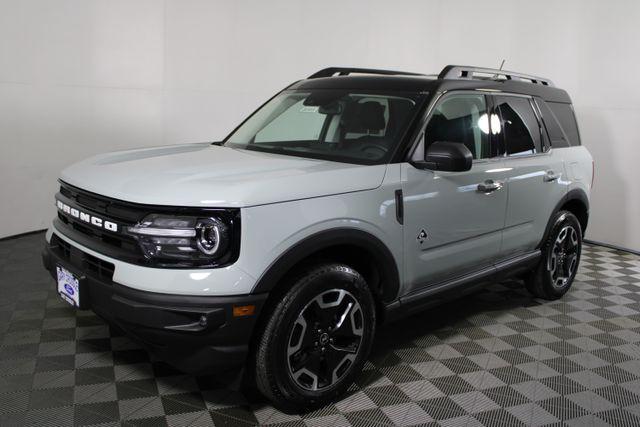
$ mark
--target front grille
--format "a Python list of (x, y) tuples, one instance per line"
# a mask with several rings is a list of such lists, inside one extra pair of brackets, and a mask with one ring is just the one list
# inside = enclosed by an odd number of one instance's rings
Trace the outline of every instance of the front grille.
[(127, 223), (135, 223), (141, 219), (148, 213), (148, 209), (139, 205), (132, 203), (110, 198), (82, 190), (62, 182), (60, 189), (60, 194), (73, 201), (79, 206), (107, 217)]
[(115, 249), (124, 251), (131, 254), (137, 254), (142, 255), (139, 246), (133, 237), (121, 234), (117, 234), (96, 229), (77, 220), (72, 217), (66, 216), (62, 213), (58, 211), (58, 217), (60, 221), (70, 228), (96, 241), (98, 241)]
[(115, 268), (114, 264), (100, 259), (76, 248), (60, 238), (54, 233), (51, 238), (51, 249), (64, 260), (90, 274), (106, 282), (112, 281)]
[(62, 182), (56, 198), (64, 203), (81, 211), (118, 224), (118, 232), (107, 230), (101, 227), (97, 227), (79, 218), (59, 210), (56, 225), (61, 232), (84, 246), (111, 257), (129, 262), (143, 264), (147, 262), (138, 243), (135, 238), (123, 232), (126, 227), (136, 224), (149, 213), (149, 209), (130, 203), (109, 198), (82, 190)]

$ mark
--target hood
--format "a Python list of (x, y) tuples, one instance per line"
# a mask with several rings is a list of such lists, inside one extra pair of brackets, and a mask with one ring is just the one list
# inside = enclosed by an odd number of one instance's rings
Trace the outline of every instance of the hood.
[(244, 207), (372, 189), (381, 185), (387, 165), (365, 166), (242, 150), (213, 145), (206, 143), (198, 143), (117, 152), (95, 156), (66, 168), (61, 174), (62, 180), (76, 187), (108, 197), (137, 203), (163, 205), (209, 207)]

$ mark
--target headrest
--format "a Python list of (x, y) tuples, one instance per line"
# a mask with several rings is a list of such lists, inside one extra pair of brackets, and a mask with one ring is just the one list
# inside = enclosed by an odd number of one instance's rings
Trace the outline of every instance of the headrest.
[(385, 107), (379, 103), (374, 101), (368, 101), (363, 103), (359, 103), (353, 102), (347, 105), (344, 113), (342, 122), (344, 127), (347, 132), (361, 133), (368, 132), (376, 132), (385, 128), (385, 119), (384, 115)]

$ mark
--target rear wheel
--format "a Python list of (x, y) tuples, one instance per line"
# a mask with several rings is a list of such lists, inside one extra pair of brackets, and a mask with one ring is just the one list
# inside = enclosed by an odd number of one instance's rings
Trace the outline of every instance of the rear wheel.
[(256, 352), (256, 383), (259, 390), (277, 406), (286, 410), (307, 410), (328, 402), (344, 393), (363, 366), (370, 349), (375, 327), (375, 312), (373, 298), (365, 281), (355, 270), (341, 264), (327, 264), (314, 269), (299, 279), (277, 304), (264, 330)]
[(576, 275), (580, 259), (582, 244), (582, 233), (579, 221), (571, 212), (561, 211), (554, 216), (553, 226), (542, 248), (542, 258), (538, 266), (526, 279), (527, 289), (536, 297), (550, 300), (559, 298), (567, 292), (571, 286)]

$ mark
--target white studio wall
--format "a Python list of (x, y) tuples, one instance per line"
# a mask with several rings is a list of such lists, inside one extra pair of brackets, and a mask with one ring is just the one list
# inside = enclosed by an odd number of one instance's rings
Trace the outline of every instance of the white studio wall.
[(246, 115), (280, 88), (325, 66), (359, 66), (433, 73), (452, 63), (496, 67), (506, 58), (506, 69), (547, 76), (570, 93), (574, 101), (584, 143), (591, 151), (597, 164), (588, 238), (640, 250), (640, 135), (640, 87), (632, 83), (640, 72), (640, 2), (632, 1), (485, 1), (336, 1), (310, 2), (298, 1), (114, 0), (0, 0), (0, 237), (45, 228), (54, 214), (53, 203), (57, 173), (66, 165), (96, 153), (136, 147), (221, 139)]

